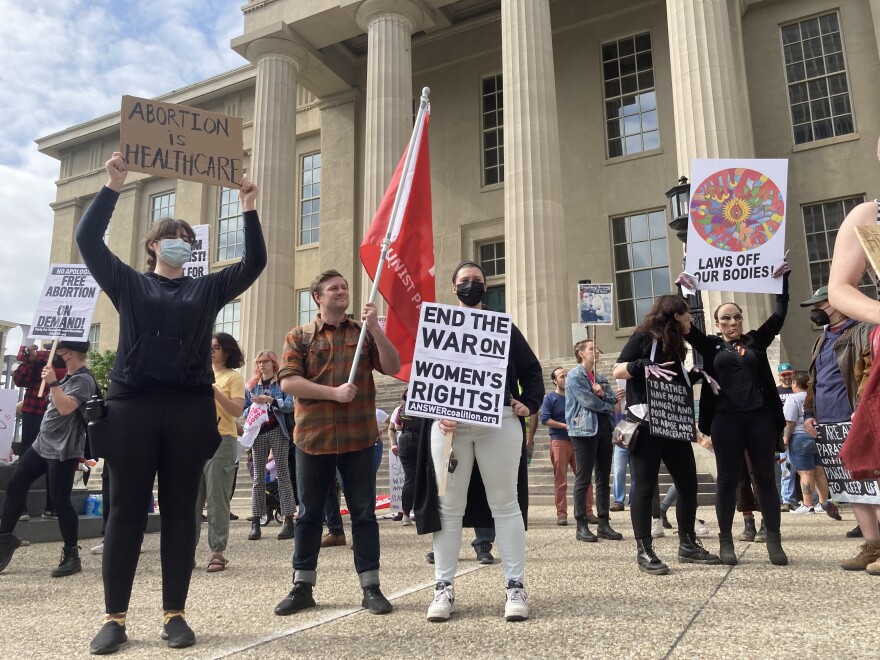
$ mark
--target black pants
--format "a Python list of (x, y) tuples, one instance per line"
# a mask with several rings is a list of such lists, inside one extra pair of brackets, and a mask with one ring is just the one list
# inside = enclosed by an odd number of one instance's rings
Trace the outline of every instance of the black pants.
[(402, 490), (402, 510), (404, 514), (408, 516), (413, 507), (418, 445), (418, 434), (413, 432), (405, 431), (398, 437), (399, 458), (404, 474), (404, 482)]
[[(35, 440), (39, 432), (42, 421), (44, 415), (35, 413), (23, 413), (21, 425), (21, 456), (25, 453), (27, 449), (31, 447)], [(53, 511), (54, 507), (51, 493), (47, 488), (44, 511)]]
[(697, 476), (692, 444), (688, 442), (657, 437), (640, 429), (635, 449), (631, 451), (634, 468), (636, 488), (631, 495), (631, 519), (635, 539), (651, 538), (651, 516), (660, 517), (659, 497), (656, 498), (656, 513), (653, 504), (657, 490), (658, 475), (661, 459), (666, 466), (679, 493), (676, 503), (676, 514), (679, 534), (693, 534), (697, 505)]
[(196, 530), (193, 519), (202, 468), (219, 444), (214, 400), (209, 396), (182, 392), (147, 392), (133, 398), (108, 401), (107, 433), (112, 434), (113, 448), (105, 459), (110, 468), (110, 504), (104, 542), (103, 569), (105, 604), (107, 613), (119, 613), (127, 611), (143, 538), (145, 512), (157, 473), (159, 501), (161, 509), (161, 553), (163, 609), (184, 610), (191, 576), (196, 544)]
[(594, 497), (598, 517), (608, 517), (610, 502), (610, 476), (613, 451), (611, 440), (612, 427), (609, 415), (598, 413), (598, 429), (596, 435), (591, 437), (571, 436), (577, 468), (574, 486), (574, 515), (576, 520), (584, 520), (586, 516), (586, 495), (594, 469), (596, 474), (594, 490)]
[(63, 461), (41, 458), (31, 446), (26, 450), (17, 464), (8, 485), (0, 526), (0, 533), (8, 533), (13, 531), (24, 509), (28, 491), (32, 483), (45, 474), (48, 490), (53, 496), (58, 517), (58, 524), (66, 547), (76, 546), (78, 541), (78, 517), (71, 503), (71, 494), (74, 478), (79, 462), (78, 458)]
[(737, 484), (747, 454), (751, 464), (752, 473), (762, 514), (768, 531), (777, 533), (780, 528), (780, 513), (779, 498), (775, 480), (775, 454), (778, 434), (770, 412), (761, 409), (744, 412), (717, 411), (712, 424), (712, 438), (717, 470), (716, 512), (720, 533), (731, 533), (736, 503)]

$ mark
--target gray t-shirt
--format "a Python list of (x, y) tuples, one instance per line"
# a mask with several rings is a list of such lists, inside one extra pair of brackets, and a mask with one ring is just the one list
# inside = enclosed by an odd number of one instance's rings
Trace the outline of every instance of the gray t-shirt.
[[(67, 415), (62, 415), (56, 407), (50, 393), (50, 400), (33, 447), (37, 454), (44, 459), (65, 461), (82, 457), (85, 445), (85, 421), (80, 408)], [(61, 381), (61, 389), (68, 395), (82, 404), (89, 400), (96, 390), (94, 378), (83, 367), (74, 374), (66, 376)]]
[(804, 426), (804, 404), (807, 394), (806, 392), (799, 392), (788, 395), (783, 408), (784, 416), (787, 422), (795, 422), (793, 434), (801, 433), (805, 433)]

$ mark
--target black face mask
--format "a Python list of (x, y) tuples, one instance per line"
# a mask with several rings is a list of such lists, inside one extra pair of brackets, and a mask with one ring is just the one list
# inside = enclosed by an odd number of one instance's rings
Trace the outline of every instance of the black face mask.
[(456, 286), (456, 295), (461, 302), (470, 307), (476, 307), (482, 301), (486, 288), (483, 282), (476, 280), (472, 280), (459, 283)]
[(52, 366), (57, 369), (66, 369), (66, 363), (60, 355), (56, 353), (54, 357)]
[(818, 326), (830, 325), (830, 317), (824, 309), (820, 309), (816, 308), (811, 310), (810, 314), (810, 318), (811, 322)]

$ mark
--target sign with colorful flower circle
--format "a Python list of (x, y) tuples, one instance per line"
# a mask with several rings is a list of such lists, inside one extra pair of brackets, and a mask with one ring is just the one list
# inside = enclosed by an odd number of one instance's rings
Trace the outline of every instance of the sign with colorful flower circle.
[(692, 194), (690, 203), (691, 221), (698, 233), (706, 243), (722, 250), (737, 252), (752, 250), (764, 244), (772, 238), (781, 226), (785, 211), (785, 202), (777, 185), (766, 174), (747, 168), (728, 168), (714, 173), (699, 184)]

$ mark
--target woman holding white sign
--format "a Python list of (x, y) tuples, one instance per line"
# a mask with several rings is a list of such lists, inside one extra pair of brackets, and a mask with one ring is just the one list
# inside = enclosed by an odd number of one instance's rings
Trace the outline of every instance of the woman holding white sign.
[(145, 511), (157, 473), (161, 506), (161, 554), (164, 621), (162, 636), (172, 648), (193, 645), (196, 638), (185, 620), (184, 611), (193, 565), (197, 537), (193, 517), (203, 466), (220, 445), (213, 386), (214, 380), (210, 349), (214, 320), (224, 305), (241, 295), (256, 280), (266, 263), (266, 248), (256, 210), (257, 186), (243, 178), (239, 195), (244, 218), (244, 252), (239, 263), (195, 279), (183, 276), (183, 268), (190, 256), (195, 233), (187, 223), (169, 218), (156, 221), (150, 226), (144, 246), (147, 254), (147, 273), (137, 272), (109, 251), (103, 238), (128, 173), (121, 153), (116, 152), (106, 164), (109, 180), (83, 216), (76, 233), (77, 245), (90, 272), (119, 312), (119, 342), (103, 419), (91, 417), (90, 440), (93, 452), (105, 459), (110, 468), (111, 507), (104, 541), (103, 574), (106, 616), (104, 625), (89, 646), (92, 654), (114, 653), (126, 640), (126, 616), (143, 536)]
[[(427, 611), (427, 621), (445, 622), (455, 610), (454, 580), (461, 545), (463, 520), (467, 508), (469, 526), (490, 527), (494, 522), (503, 569), (506, 592), (505, 617), (507, 621), (524, 621), (529, 615), (524, 581), (525, 577), (525, 519), (517, 494), (525, 494), (525, 438), (523, 418), (538, 413), (544, 394), (543, 376), (540, 364), (519, 329), (512, 323), (505, 387), (505, 401), (500, 428), (472, 425), (445, 419), (423, 423), (418, 462), (425, 467), (416, 476), (416, 521), (419, 533), (433, 532), (436, 586), (433, 600)], [(486, 279), (482, 268), (474, 262), (464, 260), (455, 270), (452, 277), (452, 289), (463, 307), (479, 309), (486, 290)], [(437, 493), (437, 482), (447, 467), (444, 460), (445, 436), (453, 432), (453, 460), (449, 462), (446, 492), (440, 497)], [(487, 502), (492, 516), (473, 513)], [(485, 490), (485, 501), (477, 503), (480, 479)], [(423, 455), (430, 437), (431, 463)]]
[[(650, 433), (648, 425), (642, 424), (638, 432), (637, 440), (630, 450), (633, 463), (633, 479), (635, 486), (631, 495), (631, 518), (637, 545), (637, 562), (641, 571), (662, 576), (670, 571), (654, 552), (651, 530), (652, 520), (652, 501), (656, 487), (661, 459), (667, 467), (679, 494), (676, 504), (676, 512), (679, 534), (678, 562), (682, 563), (719, 564), (721, 559), (704, 548), (695, 533), (698, 485), (692, 441), (665, 437)], [(692, 381), (703, 376), (696, 372), (688, 372), (684, 366), (686, 351), (684, 337), (691, 329), (692, 318), (686, 301), (676, 294), (657, 297), (652, 308), (623, 349), (614, 368), (613, 377), (627, 381), (626, 400), (630, 411), (648, 407), (648, 377), (659, 377), (686, 389), (689, 405), (693, 400)], [(647, 415), (658, 415), (657, 411), (651, 408)]]

